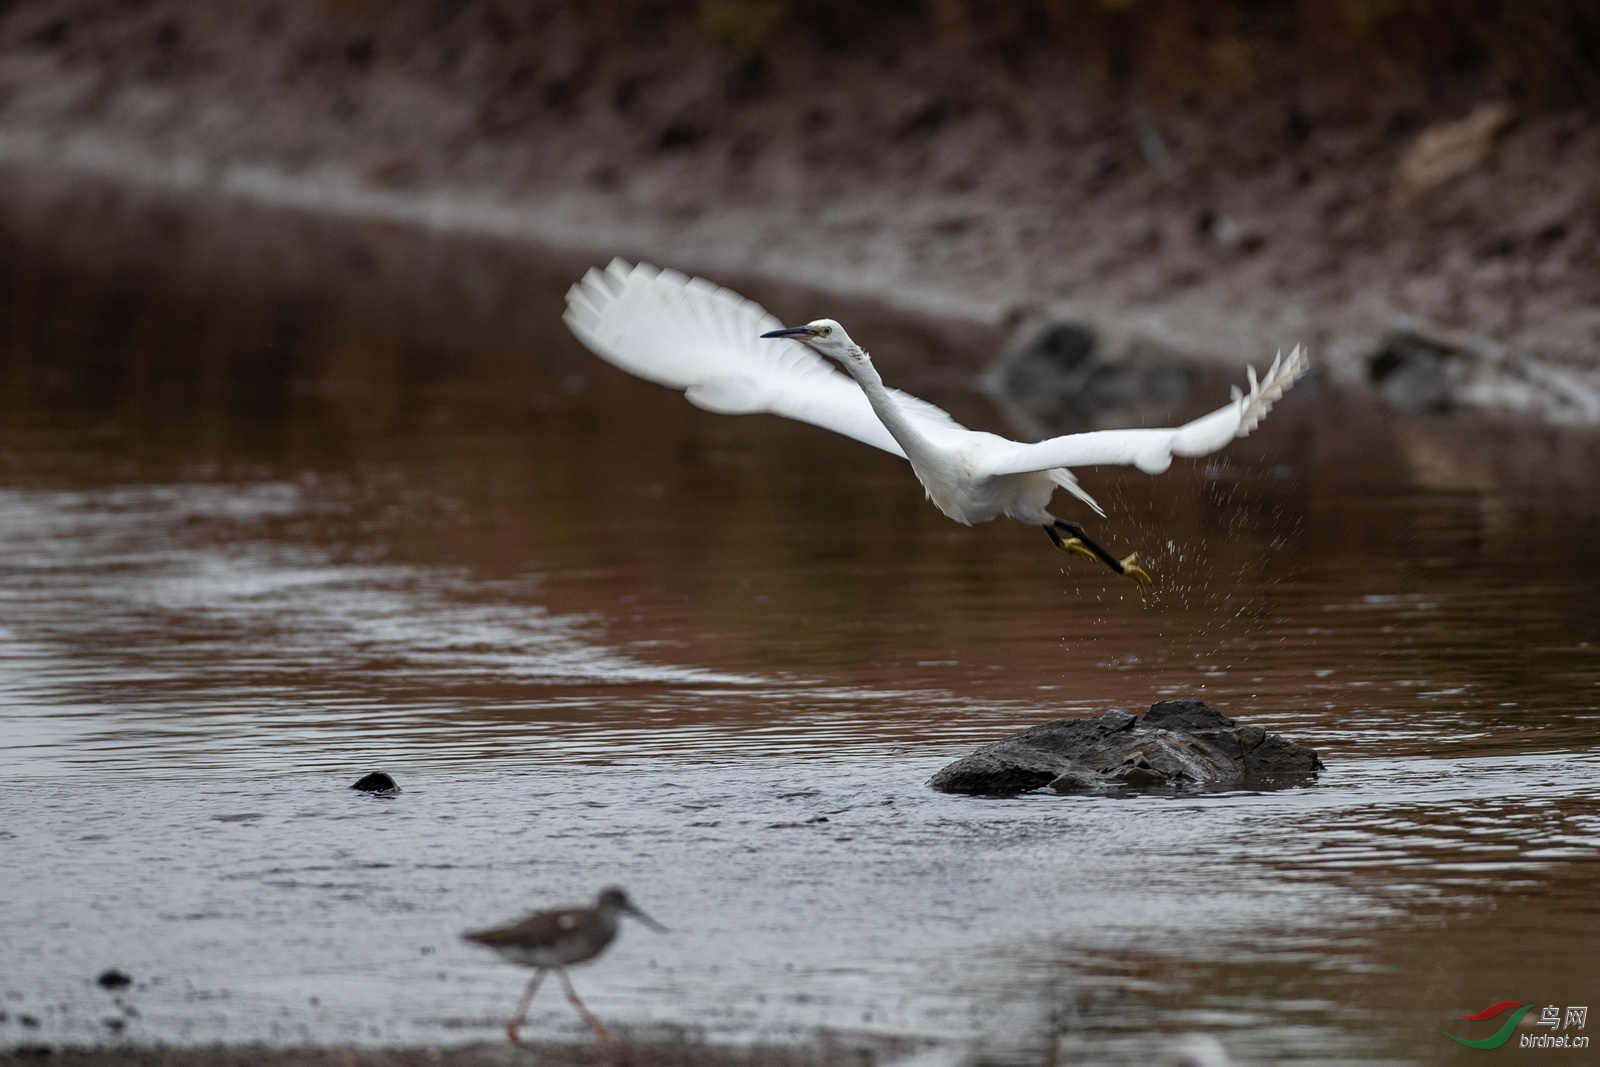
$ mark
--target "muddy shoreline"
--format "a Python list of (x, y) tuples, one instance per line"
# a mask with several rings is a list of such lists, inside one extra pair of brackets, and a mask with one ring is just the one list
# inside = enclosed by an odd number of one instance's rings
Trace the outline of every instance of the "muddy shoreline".
[[(1600, 231), (1600, 126), (1586, 113), (1521, 112), (1469, 94), (1430, 111), (1401, 101), (1361, 108), (1271, 98), (1210, 112), (1135, 107), (1099, 94), (1072, 73), (1040, 68), (1009, 82), (985, 67), (957, 85), (933, 62), (885, 66), (849, 56), (840, 72), (773, 72), (754, 90), (728, 96), (729, 65), (714, 58), (665, 68), (654, 52), (600, 65), (577, 96), (505, 100), (505, 86), (468, 68), (444, 74), (385, 39), (351, 52), (355, 24), (301, 12), (270, 33), (237, 12), (204, 24), (182, 0), (164, 0), (127, 15), (114, 7), (39, 27), (39, 15), (17, 10), (0, 21), (0, 166), (8, 172), (4, 209), (26, 224), (89, 216), (96, 224), (81, 253), (120, 244), (137, 258), (152, 211), (174, 227), (207, 215), (245, 262), (283, 257), (247, 225), (230, 235), (231, 216), (277, 210), (353, 222), (380, 235), (398, 228), (481, 241), (574, 266), (620, 255), (654, 260), (831, 313), (869, 304), (924, 320), (989, 352), (1021, 317), (1051, 312), (1137, 332), (1171, 350), (1233, 368), (1302, 341), (1332, 379), (1353, 383), (1397, 315), (1415, 316), (1482, 339), (1489, 356), (1471, 404), (1500, 414), (1585, 424), (1600, 410), (1596, 351)], [(1498, 115), (1455, 171), (1417, 167), (1416, 146), (1452, 120)], [(512, 288), (479, 277), (503, 301)]]

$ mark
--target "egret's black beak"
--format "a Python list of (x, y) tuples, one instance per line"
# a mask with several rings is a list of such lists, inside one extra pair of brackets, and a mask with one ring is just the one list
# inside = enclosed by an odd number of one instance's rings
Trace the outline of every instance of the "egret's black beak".
[(764, 333), (759, 336), (763, 338), (804, 337), (808, 337), (814, 335), (811, 326), (799, 326), (780, 329)]

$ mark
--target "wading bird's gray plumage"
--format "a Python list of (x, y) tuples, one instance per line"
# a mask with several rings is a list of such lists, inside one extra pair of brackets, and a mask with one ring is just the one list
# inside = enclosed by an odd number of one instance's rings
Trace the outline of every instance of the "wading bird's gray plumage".
[(560, 909), (536, 913), (514, 922), (497, 927), (463, 933), (463, 939), (493, 949), (509, 962), (538, 969), (530, 980), (506, 1029), (510, 1042), (518, 1043), (518, 1031), (541, 981), (549, 970), (555, 970), (564, 986), (566, 996), (601, 1041), (612, 1044), (616, 1039), (587, 1009), (572, 986), (564, 968), (591, 959), (605, 950), (618, 933), (621, 916), (627, 913), (660, 932), (663, 928), (635, 906), (621, 888), (611, 887), (602, 891), (593, 907)]

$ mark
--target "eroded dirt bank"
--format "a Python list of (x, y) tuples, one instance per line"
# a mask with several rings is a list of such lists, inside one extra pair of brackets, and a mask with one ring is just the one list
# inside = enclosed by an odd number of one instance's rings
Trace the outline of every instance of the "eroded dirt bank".
[(1303, 340), (1335, 377), (1353, 380), (1396, 315), (1411, 315), (1477, 336), (1487, 377), (1470, 402), (1570, 422), (1600, 422), (1600, 125), (1578, 97), (1542, 103), (1487, 75), (1459, 78), (1431, 95), (1403, 82), (1363, 99), (1278, 72), (1252, 92), (1254, 50), (1227, 59), (1227, 35), (1209, 37), (1202, 74), (1229, 92), (1209, 97), (1107, 87), (1070, 56), (1041, 48), (1006, 62), (951, 29), (932, 43), (899, 38), (867, 48), (830, 47), (826, 36), (786, 50), (759, 36), (765, 24), (719, 23), (721, 46), (662, 27), (605, 43), (557, 6), (467, 5), (450, 18), (422, 5), (148, 2), (47, 2), (17, 5), (0, 17), (0, 164), (50, 185), (77, 176), (532, 242), (590, 255), (636, 255), (733, 280), (764, 277), (994, 328), (1048, 308), (1127, 325), (1173, 348), (1237, 364)]

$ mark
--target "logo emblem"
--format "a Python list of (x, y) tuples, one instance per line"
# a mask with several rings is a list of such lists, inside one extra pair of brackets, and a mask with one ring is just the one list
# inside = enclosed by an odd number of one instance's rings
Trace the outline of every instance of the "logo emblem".
[(1479, 1012), (1461, 1016), (1464, 1020), (1477, 1022), (1492, 1018), (1510, 1009), (1515, 1009), (1500, 1029), (1490, 1037), (1477, 1040), (1472, 1040), (1445, 1033), (1453, 1040), (1467, 1047), (1484, 1050), (1498, 1048), (1506, 1043), (1524, 1015), (1532, 1009), (1533, 1005), (1508, 1000), (1497, 1003)]

